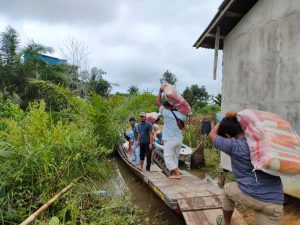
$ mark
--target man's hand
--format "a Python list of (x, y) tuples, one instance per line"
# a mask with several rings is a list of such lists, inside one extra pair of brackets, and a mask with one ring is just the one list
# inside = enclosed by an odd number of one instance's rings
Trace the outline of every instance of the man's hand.
[(153, 144), (151, 142), (149, 145), (149, 149), (151, 150), (153, 146)]
[(156, 103), (157, 107), (160, 107), (162, 105), (161, 96), (163, 91), (162, 86), (159, 91), (158, 95), (156, 99)]

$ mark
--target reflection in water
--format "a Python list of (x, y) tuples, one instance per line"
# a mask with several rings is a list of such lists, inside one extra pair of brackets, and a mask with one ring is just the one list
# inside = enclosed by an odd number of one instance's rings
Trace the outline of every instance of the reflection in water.
[(126, 192), (130, 193), (132, 200), (135, 205), (141, 209), (148, 210), (150, 214), (161, 214), (163, 219), (165, 219), (165, 225), (184, 225), (185, 223), (182, 217), (177, 215), (165, 205), (163, 201), (154, 194), (152, 190), (148, 187), (138, 178), (133, 174), (127, 166), (120, 158), (115, 158), (115, 173), (111, 179), (104, 186), (105, 190), (109, 190), (109, 194), (112, 198), (116, 198), (120, 196)]
[(116, 165), (115, 166), (115, 172), (111, 178), (103, 185), (104, 190), (107, 190), (108, 194), (111, 198), (115, 199), (123, 195), (130, 190), (129, 189), (126, 183), (121, 174), (120, 171), (119, 167)]

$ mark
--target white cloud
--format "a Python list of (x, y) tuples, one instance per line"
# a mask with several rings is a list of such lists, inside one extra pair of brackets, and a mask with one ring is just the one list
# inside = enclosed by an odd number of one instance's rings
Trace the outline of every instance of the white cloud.
[(177, 86), (179, 90), (183, 91), (185, 87), (194, 84), (205, 85), (210, 93), (220, 93), (221, 81), (220, 75), (217, 82), (212, 80), (213, 50), (197, 49), (191, 47), (206, 27), (216, 12), (221, 0), (202, 1), (194, 0), (185, 1), (181, 0), (168, 1), (164, 0), (118, 0), (106, 1), (102, 0), (76, 1), (66, 0), (38, 1), (34, 0), (24, 1), (6, 1), (2, 4), (0, 0), (1, 5), (0, 12), (0, 30), (3, 30), (5, 26), (10, 25), (16, 28), (22, 38), (22, 43), (32, 39), (45, 45), (54, 47), (57, 51), (56, 56), (60, 55), (58, 49), (69, 36), (73, 36), (77, 39), (85, 41), (89, 45), (90, 55), (90, 66), (97, 66), (107, 72), (106, 79), (113, 83), (118, 83), (120, 87), (114, 87), (112, 91), (120, 91), (125, 92), (131, 84), (138, 86), (140, 90), (148, 90), (156, 92), (159, 87), (159, 81), (164, 71), (168, 70), (176, 74), (178, 79)]

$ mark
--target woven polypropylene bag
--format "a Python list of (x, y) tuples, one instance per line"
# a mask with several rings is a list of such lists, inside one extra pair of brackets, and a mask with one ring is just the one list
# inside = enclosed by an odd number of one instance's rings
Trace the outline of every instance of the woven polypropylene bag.
[(152, 123), (153, 123), (157, 120), (160, 115), (160, 114), (156, 112), (152, 112), (150, 113), (146, 113), (146, 120)]
[(184, 99), (176, 89), (175, 87), (166, 82), (164, 82), (161, 87), (168, 102), (180, 112), (185, 115), (187, 115), (187, 116), (192, 114), (191, 108), (187, 101)]
[(283, 175), (296, 176), (300, 179), (300, 139), (298, 135), (292, 127), (290, 123), (273, 113), (247, 109), (237, 113), (237, 118), (245, 134), (250, 151), (251, 161), (255, 169), (262, 170), (273, 175)]

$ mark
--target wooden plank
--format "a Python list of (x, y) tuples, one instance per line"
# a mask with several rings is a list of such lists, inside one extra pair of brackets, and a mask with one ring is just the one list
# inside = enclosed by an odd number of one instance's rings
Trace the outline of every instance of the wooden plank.
[(153, 172), (149, 172), (151, 173), (144, 171), (143, 172), (144, 176), (148, 178), (149, 180), (160, 179), (169, 179), (167, 178), (166, 178), (165, 174), (164, 174), (161, 172), (156, 172), (158, 171)]
[(222, 11), (218, 17), (209, 28), (206, 33), (195, 45), (196, 48), (198, 49), (203, 41), (205, 40), (207, 34), (210, 34), (213, 29), (225, 15), (225, 12), (228, 11), (228, 10), (235, 1), (236, 0), (231, 0), (223, 11)]
[(220, 195), (218, 196), (207, 196), (195, 198), (184, 199), (180, 199), (178, 200), (178, 204), (182, 212), (189, 211), (201, 210), (206, 209), (212, 209), (221, 208), (222, 206), (221, 197)]
[(239, 13), (231, 11), (226, 11), (224, 15), (227, 17), (236, 18), (240, 18), (244, 16), (244, 14)]
[(184, 218), (187, 225), (216, 225), (216, 218), (218, 215), (222, 215), (222, 210), (220, 209), (212, 209), (208, 210), (192, 211), (182, 212)]
[(216, 33), (215, 46), (214, 61), (213, 76), (213, 80), (216, 80), (217, 76), (217, 72), (218, 58), (219, 45), (220, 31), (220, 26), (217, 26)]
[[(216, 36), (215, 34), (207, 34), (206, 37), (210, 38), (214, 38), (215, 40)], [(219, 40), (224, 40), (225, 38), (225, 36), (221, 35), (219, 36)]]
[[(222, 215), (222, 210), (220, 209), (211, 209), (209, 210), (191, 211), (183, 212), (183, 216), (187, 225), (216, 225), (216, 219), (218, 215)], [(232, 225), (247, 225), (247, 224), (244, 220), (240, 214), (237, 210), (235, 210), (232, 217), (231, 224)]]
[(205, 181), (193, 176), (183, 176), (181, 180), (163, 179), (149, 179), (149, 184), (156, 187), (158, 189), (162, 192), (170, 199), (174, 199), (176, 200), (186, 198), (190, 198), (207, 196), (222, 195), (223, 191), (219, 188), (210, 183), (208, 183)]

